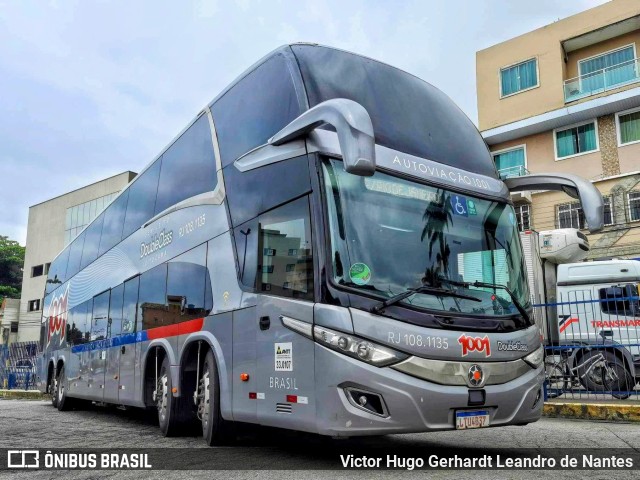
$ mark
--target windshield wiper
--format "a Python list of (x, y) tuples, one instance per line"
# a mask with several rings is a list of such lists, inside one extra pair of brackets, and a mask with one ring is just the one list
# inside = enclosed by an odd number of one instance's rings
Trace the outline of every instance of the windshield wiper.
[(505, 285), (492, 283), (475, 281), (476, 282), (463, 282), (451, 280), (444, 278), (438, 278), (440, 282), (449, 284), (455, 286), (460, 286), (468, 289), (470, 286), (482, 288), (502, 289), (511, 297), (512, 302), (519, 312), (529, 324), (531, 324), (531, 320), (527, 312), (513, 292)]
[(380, 313), (387, 307), (405, 299), (414, 294), (419, 293), (428, 294), (443, 297), (451, 297), (469, 300), (478, 302), (482, 302), (480, 298), (468, 295), (460, 294), (452, 290), (434, 287), (427, 285), (421, 285), (421, 286), (409, 289), (377, 304), (371, 310), (372, 313)]

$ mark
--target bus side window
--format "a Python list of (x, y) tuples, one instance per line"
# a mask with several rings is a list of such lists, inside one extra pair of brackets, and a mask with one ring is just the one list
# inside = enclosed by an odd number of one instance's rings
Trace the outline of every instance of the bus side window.
[(274, 295), (313, 300), (313, 261), (308, 197), (303, 197), (283, 206), (260, 215), (257, 222), (248, 222), (234, 231), (240, 271), (244, 284), (254, 283), (255, 289), (259, 292)]
[(638, 298), (638, 290), (636, 285), (628, 284), (627, 285), (607, 287), (599, 289), (600, 304), (602, 312), (610, 315), (633, 316), (640, 314)]
[(122, 239), (126, 238), (132, 233), (137, 230), (148, 220), (153, 217), (158, 186), (159, 175), (161, 167), (162, 157), (160, 157), (128, 187), (129, 194), (122, 235)]
[(90, 341), (107, 339), (108, 316), (110, 297), (110, 290), (109, 290), (93, 298), (92, 320), (90, 330)]
[(162, 167), (160, 173), (158, 192), (155, 207), (156, 214), (183, 200), (205, 192), (214, 190), (217, 182), (216, 167), (208, 115), (201, 115), (167, 150), (162, 157)]
[(68, 313), (68, 325), (71, 325), (68, 329), (68, 335), (67, 340), (69, 345), (79, 345), (85, 343), (89, 340), (90, 324), (87, 317), (88, 310), (91, 300), (89, 302), (85, 302), (71, 309)]
[(167, 310), (166, 299), (167, 263), (156, 266), (144, 273), (139, 277), (140, 281), (138, 303), (138, 324), (141, 330), (145, 330), (172, 324), (172, 320)]
[(121, 333), (124, 334), (135, 332), (136, 323), (140, 276), (137, 276), (127, 281), (124, 285), (122, 316), (122, 322)]
[(211, 308), (207, 301), (206, 288), (211, 289), (210, 284), (206, 281), (209, 274), (206, 265), (207, 244), (203, 244), (171, 260), (168, 264), (167, 289), (167, 321), (174, 323), (207, 316)]
[(124, 284), (120, 284), (111, 290), (111, 296), (107, 326), (107, 339), (121, 334), (123, 315), (122, 316), (123, 306)]

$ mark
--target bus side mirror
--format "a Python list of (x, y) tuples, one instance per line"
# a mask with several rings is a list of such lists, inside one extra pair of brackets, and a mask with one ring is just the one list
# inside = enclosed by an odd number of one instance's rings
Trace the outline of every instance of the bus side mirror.
[(538, 190), (549, 190), (562, 191), (572, 197), (580, 200), (587, 224), (591, 233), (597, 232), (603, 228), (603, 219), (604, 205), (602, 196), (596, 187), (589, 182), (573, 174), (541, 173), (508, 178), (503, 181), (510, 192)]
[(375, 142), (373, 128), (370, 116), (364, 107), (355, 101), (340, 98), (325, 101), (306, 111), (269, 139), (268, 144), (276, 147), (306, 135), (322, 125), (327, 124), (333, 126), (337, 133), (341, 153), (342, 153), (345, 171), (359, 176), (372, 176), (375, 172), (376, 165), (375, 156)]

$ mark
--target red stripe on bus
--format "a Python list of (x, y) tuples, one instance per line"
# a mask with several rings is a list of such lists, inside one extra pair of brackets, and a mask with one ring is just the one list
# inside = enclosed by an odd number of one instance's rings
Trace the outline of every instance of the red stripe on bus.
[(184, 334), (193, 333), (201, 330), (204, 322), (204, 318), (199, 318), (183, 322), (177, 324), (153, 328), (146, 331), (148, 340), (171, 337)]

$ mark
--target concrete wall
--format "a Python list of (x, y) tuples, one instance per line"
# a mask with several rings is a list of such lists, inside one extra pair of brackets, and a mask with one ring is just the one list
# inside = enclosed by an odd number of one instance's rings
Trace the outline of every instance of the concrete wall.
[[(578, 58), (584, 58), (596, 51), (605, 52), (612, 45), (639, 38), (640, 32), (635, 32), (626, 38), (616, 39), (582, 49), (571, 55), (570, 62), (565, 64), (561, 42), (566, 40), (640, 14), (640, 0), (613, 0), (605, 4), (559, 21), (476, 53), (476, 65), (479, 129), (482, 131), (563, 107), (564, 103), (563, 80), (575, 76), (575, 64)], [(534, 57), (538, 59), (539, 87), (500, 99), (499, 69)]]
[(28, 302), (39, 298), (42, 302), (47, 275), (31, 278), (32, 266), (50, 263), (64, 247), (64, 239), (66, 212), (67, 208), (122, 190), (136, 175), (132, 172), (125, 172), (33, 206), (29, 210), (25, 259), (20, 308), (20, 321), (18, 341), (30, 341), (39, 340), (42, 311), (28, 312)]

